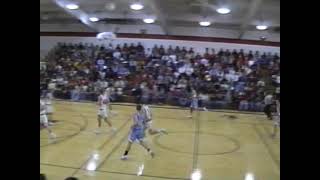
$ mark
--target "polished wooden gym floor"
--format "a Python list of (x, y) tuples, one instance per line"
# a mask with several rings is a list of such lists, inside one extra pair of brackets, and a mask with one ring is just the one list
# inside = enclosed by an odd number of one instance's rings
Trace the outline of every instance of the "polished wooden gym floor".
[(117, 129), (116, 133), (111, 132), (106, 123), (104, 123), (103, 132), (98, 135), (94, 133), (97, 123), (96, 117), (97, 109), (95, 103), (80, 103), (61, 101), (54, 101), (55, 112), (53, 118), (57, 122), (51, 127), (57, 135), (56, 141), (49, 141), (47, 131), (40, 130), (40, 172), (46, 174), (48, 180), (62, 180), (72, 175), (82, 180), (134, 180), (138, 179), (149, 180), (172, 179), (217, 180), (280, 180), (280, 135), (274, 139), (270, 137), (272, 130), (272, 123), (262, 113), (251, 113), (247, 114), (234, 111), (202, 111), (194, 115), (193, 119), (187, 118), (189, 110), (166, 107), (153, 107), (153, 127), (168, 129), (169, 135), (155, 136), (147, 135), (147, 141), (151, 146), (156, 155), (153, 160), (144, 149), (137, 144), (133, 145), (127, 161), (119, 160), (126, 147), (129, 129), (132, 123), (130, 117), (136, 108), (131, 104), (112, 105), (113, 113), (111, 118), (112, 122)]

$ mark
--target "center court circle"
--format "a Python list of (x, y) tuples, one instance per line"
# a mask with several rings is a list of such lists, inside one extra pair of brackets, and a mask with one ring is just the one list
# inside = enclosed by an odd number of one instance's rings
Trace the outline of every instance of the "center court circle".
[[(219, 155), (231, 153), (236, 151), (240, 148), (240, 144), (236, 139), (229, 137), (225, 135), (205, 132), (199, 132), (198, 137), (198, 151), (197, 155)], [(156, 145), (163, 149), (179, 153), (188, 154), (193, 154), (194, 148), (194, 140), (195, 132), (170, 132), (170, 134), (161, 136), (155, 136), (153, 140)]]

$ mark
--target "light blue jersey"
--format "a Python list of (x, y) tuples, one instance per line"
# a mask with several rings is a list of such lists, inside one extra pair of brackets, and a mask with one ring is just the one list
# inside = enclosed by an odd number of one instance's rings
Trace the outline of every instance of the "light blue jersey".
[(144, 126), (145, 116), (141, 113), (138, 112), (134, 114), (133, 118), (134, 124), (131, 130), (131, 133), (129, 135), (129, 139), (128, 137), (129, 142), (142, 141), (145, 135), (144, 132)]

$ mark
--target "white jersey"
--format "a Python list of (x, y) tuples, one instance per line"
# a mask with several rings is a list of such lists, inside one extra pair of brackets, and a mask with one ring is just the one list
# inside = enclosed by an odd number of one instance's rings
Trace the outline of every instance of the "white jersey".
[(99, 109), (107, 109), (107, 106), (110, 102), (109, 97), (106, 95), (100, 95), (98, 99), (99, 107)]
[(142, 107), (143, 113), (145, 117), (146, 121), (151, 121), (152, 119), (152, 114), (151, 110), (147, 105), (143, 105)]
[(52, 92), (48, 92), (46, 95), (46, 99), (47, 99), (51, 101), (53, 99), (53, 95)]
[(100, 116), (104, 118), (107, 118), (108, 116), (108, 109), (107, 107), (110, 102), (109, 97), (106, 95), (100, 95), (98, 98), (98, 107), (99, 105), (98, 109), (99, 107), (98, 112), (98, 116)]
[(272, 113), (273, 119), (275, 125), (280, 126), (280, 103), (277, 99), (276, 104), (276, 112)]
[(45, 100), (46, 112), (49, 113), (53, 113), (53, 108), (51, 98), (48, 98), (46, 99)]
[(112, 88), (108, 87), (105, 91), (108, 97), (109, 96), (110, 96), (112, 92)]
[(52, 103), (51, 99), (47, 99), (46, 98), (45, 103), (48, 107), (49, 104), (49, 107)]
[(44, 102), (40, 100), (40, 124), (41, 124), (46, 127), (48, 127), (48, 119), (46, 115), (46, 107), (45, 102)]
[(278, 99), (276, 102), (276, 107), (277, 113), (280, 117), (280, 101)]
[(272, 102), (273, 96), (271, 95), (267, 95), (266, 97), (265, 95), (264, 101), (265, 105), (269, 105), (273, 103)]
[(40, 115), (45, 115), (46, 113), (46, 106), (45, 102), (40, 100)]
[(144, 119), (144, 127), (147, 128), (152, 128), (152, 114), (151, 110), (147, 105), (143, 105), (142, 107), (142, 111)]

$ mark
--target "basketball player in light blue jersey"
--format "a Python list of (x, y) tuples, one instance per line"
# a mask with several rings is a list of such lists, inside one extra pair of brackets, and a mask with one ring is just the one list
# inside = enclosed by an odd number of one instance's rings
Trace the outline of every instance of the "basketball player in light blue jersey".
[(144, 125), (145, 131), (148, 130), (148, 132), (150, 135), (161, 134), (168, 134), (166, 130), (164, 129), (158, 129), (152, 128), (152, 115), (151, 108), (148, 108), (150, 107), (146, 105), (142, 105), (142, 112), (144, 116)]
[(128, 139), (128, 143), (125, 152), (121, 158), (123, 160), (127, 160), (128, 158), (128, 154), (131, 148), (132, 144), (132, 143), (137, 142), (148, 151), (153, 159), (154, 155), (154, 151), (153, 153), (150, 148), (144, 140), (145, 135), (144, 131), (145, 129), (144, 125), (145, 117), (143, 114), (141, 105), (137, 105), (136, 110), (138, 111), (134, 114), (133, 119), (133, 124), (130, 129), (131, 130)]

